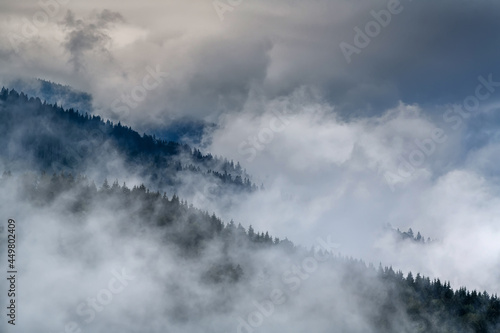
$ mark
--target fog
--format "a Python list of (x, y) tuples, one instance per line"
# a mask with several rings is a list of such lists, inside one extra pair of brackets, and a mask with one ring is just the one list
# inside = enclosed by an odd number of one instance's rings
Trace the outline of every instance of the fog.
[[(378, 13), (388, 8), (391, 1), (316, 1), (313, 5), (296, 1), (244, 1), (225, 12), (221, 21), (213, 2), (198, 0), (180, 4), (176, 1), (149, 1), (140, 9), (133, 1), (122, 1), (118, 4), (112, 1), (63, 1), (57, 2), (29, 0), (22, 3), (0, 3), (1, 15), (0, 56), (2, 83), (10, 77), (38, 77), (69, 85), (93, 95), (95, 112), (143, 131), (164, 127), (173, 119), (186, 116), (215, 123), (221, 114), (240, 112), (256, 88), (270, 99), (289, 95), (301, 87), (310, 86), (321, 91), (328, 102), (335, 105), (343, 117), (379, 115), (403, 102), (424, 104), (431, 109), (440, 104), (458, 102), (473, 91), (477, 76), (491, 73), (499, 77), (498, 58), (498, 2), (491, 0), (482, 2), (480, 6), (471, 1), (422, 1), (401, 1), (389, 23), (348, 61), (340, 46), (342, 42), (355, 46), (355, 27), (364, 30), (367, 23), (375, 20), (371, 11)], [(126, 111), (119, 111), (114, 102), (143, 84), (149, 66), (165, 74), (161, 83)]]
[[(176, 195), (187, 202), (229, 221), (293, 242), (306, 248), (322, 248), (317, 239), (328, 237), (335, 246), (326, 250), (366, 261), (451, 282), (452, 288), (462, 287), (495, 293), (500, 292), (499, 159), (498, 111), (500, 78), (498, 41), (499, 5), (497, 1), (355, 1), (237, 1), (225, 6), (216, 1), (147, 1), (139, 6), (134, 1), (26, 1), (14, 3), (0, 0), (0, 84), (48, 99), (34, 77), (69, 86), (49, 102), (80, 110), (143, 132), (164, 134), (183, 121), (194, 122), (204, 130), (194, 138), (189, 131), (178, 136), (203, 151), (239, 162), (261, 189), (248, 194), (221, 190), (216, 180), (187, 172), (176, 173), (176, 186), (159, 185), (146, 174), (146, 166), (131, 167), (98, 130), (79, 142), (71, 153), (77, 157), (90, 150), (91, 158), (78, 160), (79, 170), (59, 169), (83, 174), (100, 186), (105, 179)], [(209, 243), (199, 258), (187, 260), (172, 246), (164, 243), (159, 234), (129, 219), (137, 207), (114, 211), (109, 201), (97, 202), (83, 215), (68, 214), (65, 207), (79, 193), (67, 193), (45, 207), (26, 201), (14, 180), (0, 189), (0, 220), (18, 220), (19, 246), (19, 326), (7, 332), (63, 332), (71, 321), (88, 332), (199, 332), (264, 331), (316, 332), (331, 331), (333, 322), (339, 332), (370, 332), (374, 313), (353, 286), (342, 282), (347, 272), (325, 260), (293, 292), (282, 276), (309, 254), (231, 247), (230, 258), (243, 266), (244, 280), (236, 284), (206, 284), (201, 276), (226, 254), (220, 242)], [(88, 323), (77, 312), (78, 306), (107, 287), (123, 268), (134, 278)], [(37, 133), (41, 124), (21, 123), (19, 131), (3, 149), (10, 155), (0, 157), (0, 172), (11, 170), (15, 177), (40, 168), (29, 160), (12, 162), (8, 157), (23, 156), (21, 140), (26, 133)], [(249, 316), (276, 289), (287, 290), (284, 304), (274, 304), (274, 311), (258, 327), (248, 326)], [(425, 244), (399, 240), (384, 227), (388, 224), (405, 232), (408, 228), (434, 240)], [(384, 9), (393, 13), (372, 37), (366, 28)], [(403, 313), (396, 313), (393, 325), (399, 333), (414, 330)], [(384, 286), (368, 275), (368, 287), (388, 297)], [(356, 50), (346, 54), (346, 43)], [(0, 287), (7, 289), (5, 278)]]
[[(277, 248), (255, 249), (233, 245), (226, 249), (216, 240), (206, 243), (200, 256), (187, 257), (173, 244), (163, 241), (162, 231), (148, 226), (148, 222), (130, 219), (141, 203), (119, 211), (113, 209), (116, 205), (115, 199), (93, 199), (90, 209), (78, 214), (69, 214), (69, 206), (82, 195), (77, 189), (63, 192), (49, 206), (27, 200), (25, 191), (16, 176), (3, 178), (1, 194), (1, 211), (9, 216), (16, 216), (17, 249), (16, 262), (19, 271), (17, 283), (19, 294), (17, 298), (18, 314), (15, 328), (2, 323), (7, 332), (66, 332), (70, 331), (87, 332), (198, 332), (201, 326), (207, 332), (246, 332), (283, 330), (300, 332), (307, 328), (319, 332), (329, 331), (333, 325), (347, 332), (376, 332), (371, 323), (377, 309), (368, 305), (353, 283), (345, 279), (352, 274), (346, 266), (336, 264), (334, 252), (338, 249), (329, 236), (319, 239), (315, 247), (322, 250), (314, 254), (303, 250), (293, 253)], [(224, 258), (241, 264), (244, 274), (238, 284), (228, 281), (212, 282), (204, 277), (213, 265)], [(364, 284), (363, 288), (375, 290), (381, 300), (391, 302), (384, 285), (376, 279), (375, 270), (355, 275)], [(395, 315), (394, 327), (403, 329), (408, 324), (403, 313)]]
[[(497, 146), (494, 131), (490, 134), (481, 133), (485, 138), (480, 147), (471, 150), (463, 143), (477, 135), (472, 128), (492, 116), (486, 109), (463, 121), (461, 127), (454, 129), (454, 123), (428, 116), (420, 106), (402, 104), (378, 117), (364, 118), (347, 121), (341, 119), (332, 105), (299, 91), (286, 99), (266, 101), (257, 116), (254, 108), (245, 113), (226, 117), (220, 129), (211, 136), (210, 151), (241, 160), (249, 172), (265, 184), (266, 189), (241, 202), (232, 210), (219, 213), (270, 231), (274, 234), (283, 234), (306, 245), (313, 245), (317, 236), (328, 232), (340, 244), (342, 252), (375, 263), (391, 264), (406, 271), (418, 272), (452, 281), (455, 287), (466, 285), (497, 292), (500, 285), (498, 270), (498, 185), (496, 173), (484, 165), (493, 159)], [(438, 241), (431, 245), (401, 244), (384, 233), (382, 228), (388, 223), (405, 231), (410, 228)], [(448, 104), (440, 109), (441, 115), (454, 107)], [(273, 127), (273, 119), (280, 124)]]

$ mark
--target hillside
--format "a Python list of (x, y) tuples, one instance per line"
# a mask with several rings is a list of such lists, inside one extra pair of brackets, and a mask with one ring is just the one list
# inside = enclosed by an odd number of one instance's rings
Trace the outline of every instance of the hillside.
[[(255, 232), (251, 226), (247, 228), (233, 222), (225, 223), (214, 215), (196, 208), (175, 196), (150, 191), (143, 185), (131, 188), (106, 181), (98, 188), (88, 178), (66, 174), (53, 175), (29, 173), (15, 176), (5, 173), (0, 182), (0, 196), (4, 199), (7, 192), (27, 214), (20, 215), (20, 224), (26, 232), (26, 241), (35, 241), (33, 248), (24, 254), (30, 264), (51, 252), (51, 261), (61, 263), (64, 278), (57, 279), (58, 287), (53, 297), (61, 298), (60, 291), (67, 287), (85, 284), (77, 267), (85, 267), (87, 277), (101, 265), (119, 260), (124, 261), (140, 283), (141, 292), (131, 299), (120, 301), (120, 311), (130, 311), (140, 302), (145, 322), (141, 324), (145, 331), (152, 332), (154, 323), (180, 331), (204, 325), (207, 332), (227, 331), (252, 332), (258, 328), (266, 332), (277, 331), (281, 315), (294, 313), (298, 332), (306, 326), (315, 327), (314, 332), (328, 332), (333, 327), (343, 332), (436, 332), (497, 332), (500, 327), (500, 299), (485, 292), (470, 291), (465, 288), (453, 290), (449, 283), (410, 273), (406, 275), (389, 267), (367, 265), (361, 261), (335, 254), (328, 248), (308, 250), (295, 246), (287, 239), (274, 238), (266, 232)], [(54, 282), (43, 273), (38, 282), (41, 289), (29, 289), (26, 296), (38, 303), (43, 292)], [(106, 321), (87, 321), (83, 315), (73, 316), (80, 327), (100, 330)], [(121, 320), (114, 327), (133, 325), (135, 316), (127, 319), (121, 312)], [(71, 308), (63, 310), (57, 302), (53, 309), (70, 315)], [(48, 323), (39, 323), (38, 332), (47, 332)], [(146, 285), (152, 288), (152, 294), (144, 289)], [(53, 221), (45, 220), (48, 213)], [(312, 291), (319, 287), (321, 294)], [(119, 253), (129, 253), (126, 258)]]
[(39, 98), (29, 97), (25, 94), (3, 88), (0, 93), (0, 157), (4, 158), (4, 170), (37, 170), (49, 173), (63, 171), (92, 174), (101, 179), (109, 175), (132, 177), (135, 175), (147, 181), (148, 185), (158, 188), (174, 188), (189, 187), (188, 191), (196, 191), (195, 185), (213, 184), (211, 191), (213, 195), (236, 192), (251, 192), (258, 188), (250, 182), (250, 177), (238, 163), (206, 154), (185, 144), (159, 139), (154, 136), (146, 134), (141, 135), (129, 127), (103, 120), (100, 116), (80, 113), (72, 109), (66, 110), (58, 106), (42, 102)]

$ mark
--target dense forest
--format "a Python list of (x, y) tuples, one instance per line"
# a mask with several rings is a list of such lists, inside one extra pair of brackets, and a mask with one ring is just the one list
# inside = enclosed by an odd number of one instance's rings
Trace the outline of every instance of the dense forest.
[[(13, 174), (5, 171), (0, 182), (0, 190), (16, 193), (22, 203), (40, 209), (44, 207), (60, 207), (62, 215), (76, 217), (76, 223), (83, 223), (90, 212), (101, 206), (112, 212), (124, 212), (125, 219), (121, 218), (117, 223), (120, 234), (140, 238), (152, 233), (156, 235), (160, 243), (157, 251), (174, 251), (178, 256), (178, 261), (193, 262), (208, 260), (206, 254), (214, 244), (219, 244), (216, 259), (210, 259), (210, 264), (197, 273), (202, 284), (222, 287), (225, 292), (217, 295), (219, 306), (212, 306), (211, 311), (226, 311), (233, 297), (237, 297), (238, 288), (250, 288), (264, 271), (269, 276), (274, 274), (272, 268), (265, 268), (264, 258), (271, 253), (280, 253), (280, 257), (287, 257), (299, 262), (307, 258), (328, 256), (327, 267), (337, 277), (322, 288), (335, 290), (339, 286), (350, 293), (374, 332), (400, 332), (403, 325), (411, 332), (496, 332), (500, 329), (500, 299), (495, 295), (464, 288), (453, 290), (449, 283), (411, 273), (406, 275), (389, 267), (367, 265), (361, 261), (335, 254), (327, 249), (306, 249), (295, 245), (287, 239), (281, 240), (264, 231), (256, 232), (251, 226), (245, 227), (232, 221), (225, 223), (213, 214), (197, 209), (176, 195), (151, 191), (143, 185), (128, 187), (124, 182), (121, 186), (117, 180), (110, 182), (106, 180), (99, 186), (85, 176), (62, 173), (57, 174), (35, 173)], [(188, 316), (193, 309), (185, 308), (165, 315), (176, 317)], [(74, 244), (61, 244), (62, 253), (72, 253)]]
[(31, 169), (49, 172), (67, 171), (76, 173), (87, 172), (92, 169), (100, 171), (116, 172), (123, 169), (136, 174), (158, 188), (181, 186), (186, 179), (200, 179), (206, 182), (218, 184), (217, 191), (254, 191), (258, 187), (250, 181), (250, 177), (242, 168), (239, 163), (216, 157), (210, 154), (203, 154), (198, 150), (185, 144), (159, 139), (152, 135), (141, 135), (129, 127), (103, 120), (100, 116), (79, 113), (73, 109), (65, 110), (59, 106), (42, 102), (39, 98), (29, 97), (25, 94), (2, 88), (0, 95), (0, 154), (6, 158), (6, 169)]
[(392, 233), (396, 238), (397, 239), (403, 241), (411, 241), (415, 243), (425, 244), (433, 242), (434, 240), (429, 237), (427, 237), (427, 239), (419, 232), (415, 235), (413, 230), (410, 227), (407, 232), (402, 231), (398, 228), (394, 228), (389, 224), (388, 224), (383, 228), (387, 231)]
[(28, 96), (36, 96), (42, 100), (50, 104), (54, 104), (63, 105), (65, 109), (74, 109), (84, 113), (92, 111), (92, 106), (93, 98), (91, 94), (77, 90), (69, 86), (56, 83), (41, 79), (20, 79), (18, 78), (8, 83), (9, 87), (17, 91), (21, 91)]
[[(268, 291), (285, 290), (283, 298), (290, 299), (281, 310), (288, 313), (291, 318), (322, 327), (334, 327), (343, 332), (399, 333), (404, 332), (470, 332), (479, 333), (500, 331), (500, 300), (497, 296), (461, 287), (454, 290), (449, 283), (410, 272), (405, 274), (390, 267), (378, 266), (341, 255), (330, 248), (305, 248), (295, 245), (290, 241), (233, 221), (225, 222), (209, 211), (196, 208), (176, 192), (187, 179), (192, 179), (195, 190), (205, 182), (218, 185), (215, 195), (226, 193), (250, 193), (257, 189), (239, 163), (205, 154), (185, 144), (158, 139), (151, 135), (141, 135), (129, 127), (107, 121), (98, 116), (63, 108), (12, 90), (2, 89), (0, 93), (0, 156), (4, 157), (4, 172), (0, 181), (0, 194), (4, 201), (13, 198), (22, 210), (38, 216), (39, 212), (50, 212), (47, 222), (53, 219), (61, 221), (56, 230), (68, 227), (77, 231), (70, 238), (38, 233), (34, 240), (46, 239), (51, 244), (56, 244), (57, 255), (64, 262), (81, 263), (91, 270), (95, 263), (105, 260), (111, 244), (119, 249), (138, 242), (142, 245), (133, 250), (142, 254), (141, 246), (153, 244), (149, 255), (157, 259), (160, 266), (168, 263), (167, 258), (174, 257), (175, 266), (169, 274), (159, 271), (156, 264), (146, 279), (157, 286), (150, 314), (180, 326), (190, 324), (196, 327), (213, 322), (213, 316), (229, 321), (228, 327), (237, 327), (238, 332), (253, 332), (251, 312), (247, 319), (245, 311), (249, 312), (250, 297), (255, 297), (265, 304)], [(426, 244), (432, 241), (409, 229), (406, 233), (387, 225), (388, 229), (398, 240)], [(86, 229), (96, 221), (109, 243), (94, 244)], [(128, 187), (126, 181), (132, 174), (146, 182)], [(108, 166), (120, 160), (126, 173)], [(316, 270), (314, 289), (305, 284)], [(97, 176), (106, 175), (105, 179), (93, 179), (93, 170), (100, 170)], [(312, 263), (322, 267), (308, 270), (304, 263)], [(209, 331), (220, 331), (219, 327), (212, 323)], [(300, 304), (293, 300), (294, 292), (299, 294)], [(303, 312), (309, 314), (306, 319), (300, 319)], [(331, 302), (326, 301), (321, 297), (329, 297)]]

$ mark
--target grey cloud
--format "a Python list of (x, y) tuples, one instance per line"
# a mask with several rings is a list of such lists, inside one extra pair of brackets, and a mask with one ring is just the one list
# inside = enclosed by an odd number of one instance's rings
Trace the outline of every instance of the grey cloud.
[(114, 23), (124, 21), (123, 17), (118, 13), (107, 10), (95, 14), (85, 20), (76, 18), (73, 12), (68, 10), (67, 14), (61, 24), (67, 32), (66, 39), (63, 46), (71, 55), (70, 62), (76, 72), (82, 71), (85, 67), (85, 61), (84, 57), (86, 52), (95, 50), (104, 53), (108, 53), (107, 44), (111, 39), (106, 30)]
[[(144, 76), (144, 67), (159, 65), (171, 74), (170, 84), (164, 84), (156, 95), (151, 94), (137, 113), (130, 115), (126, 121), (143, 129), (162, 126), (168, 122), (168, 114), (175, 112), (213, 121), (222, 113), (241, 110), (249, 97), (257, 91), (268, 99), (289, 95), (300, 86), (311, 86), (322, 91), (323, 95), (345, 117), (378, 115), (402, 101), (409, 104), (420, 103), (430, 110), (434, 104), (444, 104), (460, 101), (474, 89), (477, 76), (492, 73), (494, 77), (500, 77), (499, 59), (499, 3), (494, 1), (484, 1), (479, 4), (471, 1), (401, 1), (402, 13), (392, 16), (391, 22), (348, 64), (339, 46), (341, 42), (354, 44), (355, 26), (363, 29), (367, 22), (374, 20), (370, 12), (387, 9), (388, 1), (359, 1), (355, 3), (323, 0), (310, 3), (280, 1), (245, 1), (226, 14), (225, 22), (220, 22), (212, 5), (201, 0), (186, 4), (168, 1), (137, 9), (132, 2), (99, 2), (106, 10), (91, 12), (97, 2), (73, 4), (60, 27), (66, 36), (61, 45), (70, 55), (70, 62), (74, 70), (91, 69), (102, 74), (100, 78), (86, 76), (76, 80), (63, 68), (54, 69), (45, 64), (54, 57), (61, 57), (55, 50), (26, 47), (30, 59), (37, 61), (40, 74), (49, 73), (63, 83), (78, 83), (77, 89), (92, 92), (100, 112), (111, 117), (110, 103), (135, 84), (131, 78)], [(142, 30), (142, 38), (124, 32), (120, 37), (112, 32), (112, 27), (119, 22), (125, 29)], [(9, 59), (9, 66), (22, 71), (21, 59)], [(29, 17), (31, 11), (16, 8), (11, 12)], [(49, 39), (46, 31), (40, 31), (39, 43)], [(123, 45), (114, 42), (121, 38)], [(13, 71), (6, 66), (3, 72)]]
[[(145, 66), (158, 66), (170, 75), (168, 80), (125, 119), (124, 123), (145, 131), (162, 128), (171, 121), (170, 113), (217, 121), (218, 117), (227, 122), (207, 138), (211, 152), (239, 160), (238, 144), (266, 125), (266, 102), (289, 97), (303, 86), (315, 88), (324, 98), (318, 103), (293, 101), (299, 108), (308, 109), (317, 104), (325, 105), (325, 116), (315, 123), (304, 116), (281, 134), (276, 134), (272, 143), (264, 149), (253, 163), (244, 162), (244, 166), (269, 188), (258, 196), (252, 197), (237, 210), (221, 212), (229, 219), (235, 216), (264, 228), (272, 220), (271, 232), (307, 243), (326, 228), (349, 241), (349, 249), (363, 255), (370, 250), (361, 246), (370, 243), (377, 227), (388, 220), (399, 226), (420, 228), (425, 235), (441, 237), (446, 232), (432, 229), (432, 212), (419, 210), (415, 202), (444, 184), (456, 182), (449, 174), (459, 176), (479, 174), (491, 181), (495, 172), (496, 134), (499, 120), (497, 116), (482, 117), (469, 121), (464, 131), (448, 132), (450, 139), (412, 178), (401, 184), (396, 193), (391, 193), (377, 167), (396, 168), (399, 154), (407, 157), (414, 138), (425, 139), (425, 130), (443, 126), (443, 106), (458, 102), (474, 92), (478, 76), (490, 73), (500, 82), (499, 53), (500, 4), (496, 1), (401, 1), (404, 10), (348, 64), (338, 46), (342, 41), (353, 43), (354, 27), (362, 27), (373, 18), (369, 11), (387, 9), (387, 1), (244, 1), (220, 22), (210, 2), (200, 0), (187, 3), (175, 1), (150, 2), (151, 7), (137, 8), (136, 2), (91, 1), (74, 5), (65, 20), (66, 38), (62, 45), (71, 54), (73, 67), (80, 70), (84, 64), (98, 72), (98, 76), (87, 76), (77, 79), (64, 68), (51, 68), (47, 59), (61, 60), (58, 51), (35, 52), (29, 47), (30, 71), (76, 83), (78, 89), (92, 92), (100, 113), (108, 117), (111, 102), (140, 82), (146, 73)], [(123, 22), (122, 16), (127, 19), (126, 28), (145, 29), (144, 37), (125, 38), (124, 47), (107, 46), (114, 37), (109, 31), (113, 24)], [(404, 108), (415, 103), (420, 105), (420, 115), (396, 121), (384, 117), (392, 107), (397, 108), (401, 100)], [(453, 206), (439, 203), (446, 200), (445, 196), (433, 195), (445, 230), (453, 230)], [(2, 63), (2, 73), (23, 70), (19, 58)], [(113, 66), (107, 66), (93, 50), (103, 51), (113, 57)], [(481, 212), (482, 205), (470, 205), (464, 218), (471, 218)], [(97, 4), (111, 9), (89, 16), (84, 13)], [(456, 246), (467, 228), (461, 228), (447, 243)], [(481, 225), (480, 231), (487, 230), (493, 223), (494, 209), (490, 210), (488, 223)], [(281, 190), (296, 195), (288, 201), (282, 199)], [(473, 191), (475, 187), (464, 184), (459, 191)], [(462, 280), (474, 283), (474, 277), (463, 275)], [(456, 273), (452, 267), (446, 267), (446, 276)], [(414, 263), (409, 255), (404, 257), (409, 267)], [(426, 267), (433, 273), (443, 273), (439, 269)], [(360, 236), (362, 227), (372, 232)], [(452, 173), (457, 169), (467, 169), (462, 173)], [(41, 41), (49, 36), (41, 34)]]

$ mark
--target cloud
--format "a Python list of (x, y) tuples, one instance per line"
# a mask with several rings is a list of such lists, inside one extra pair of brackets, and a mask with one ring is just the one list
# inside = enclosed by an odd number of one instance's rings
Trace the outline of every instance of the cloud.
[[(497, 39), (499, 3), (487, 0), (478, 5), (471, 1), (461, 1), (459, 5), (449, 0), (438, 3), (430, 1), (401, 1), (402, 12), (392, 17), (391, 22), (358, 54), (353, 54), (352, 63), (348, 64), (339, 46), (341, 42), (354, 43), (356, 26), (363, 30), (366, 24), (375, 20), (370, 11), (380, 12), (388, 8), (388, 1), (367, 2), (317, 1), (313, 5), (279, 1), (245, 1), (227, 13), (222, 23), (210, 2), (198, 1), (182, 4), (173, 1), (155, 2), (138, 11), (133, 2), (100, 2), (97, 7), (109, 9), (96, 11), (94, 2), (67, 4), (65, 17), (61, 8), (57, 21), (63, 24), (48, 24), (33, 37), (23, 40), (22, 57), (14, 57), (9, 53), (10, 45), (7, 33), (0, 42), (3, 51), (3, 73), (13, 75), (30, 74), (73, 86), (94, 95), (96, 109), (105, 116), (114, 117), (111, 108), (113, 100), (137, 85), (147, 66), (159, 66), (170, 75), (170, 80), (123, 121), (142, 130), (169, 124), (170, 116), (179, 117), (186, 115), (214, 122), (222, 113), (240, 112), (255, 88), (270, 99), (289, 95), (302, 86), (317, 88), (342, 117), (381, 115), (386, 109), (396, 107), (400, 101), (410, 105), (416, 103), (426, 106), (423, 112), (428, 112), (437, 104), (458, 103), (473, 90), (478, 76), (491, 74), (499, 78)], [(25, 18), (29, 21), (39, 8), (35, 6), (10, 5), (6, 9), (11, 18), (3, 23), (4, 31), (20, 33)], [(69, 53), (71, 67), (59, 65), (67, 61)], [(79, 71), (78, 78), (73, 75), (74, 69)]]
[[(333, 324), (346, 332), (358, 332), (370, 330), (373, 326), (373, 315), (382, 314), (379, 307), (369, 306), (371, 299), (357, 289), (356, 284), (345, 283), (352, 273), (348, 266), (329, 255), (318, 256), (301, 250), (291, 253), (273, 246), (257, 248), (244, 242), (240, 245), (217, 238), (204, 242), (203, 251), (192, 256), (187, 255), (168, 240), (168, 235), (176, 229), (156, 228), (140, 218), (143, 204), (140, 199), (127, 203), (107, 196), (97, 195), (91, 200), (92, 204), (78, 214), (69, 214), (69, 206), (83, 197), (77, 187), (66, 191), (47, 204), (29, 201), (15, 175), (8, 180), (2, 179), (0, 190), (0, 211), (16, 218), (16, 234), (23, 237), (15, 243), (19, 254), (16, 259), (19, 270), (17, 285), (18, 316), (15, 329), (8, 327), (5, 332), (16, 330), (46, 332), (63, 332), (68, 327), (75, 327), (83, 332), (154, 332), (168, 327), (172, 332), (198, 332), (201, 326), (208, 332), (241, 332), (252, 330), (239, 326), (245, 321), (265, 332), (286, 328), (290, 332), (302, 332), (306, 328), (314, 328), (315, 332), (329, 332)], [(224, 260), (237, 263), (244, 268), (244, 276), (236, 283), (207, 281), (205, 273)], [(393, 302), (386, 288), (375, 276), (375, 271), (363, 271), (355, 277), (365, 282), (364, 286), (376, 295), (376, 301)], [(329, 251), (330, 240), (324, 238), (315, 245)], [(404, 315), (398, 313), (397, 320), (406, 322)], [(39, 181), (45, 184), (52, 181), (48, 178)], [(269, 298), (280, 300), (274, 304), (270, 303)], [(281, 296), (275, 297), (276, 290), (280, 290)], [(185, 221), (176, 226), (185, 228)], [(4, 279), (0, 287), (7, 287)], [(22, 313), (30, 319), (23, 319)]]
[[(21, 43), (21, 55), (14, 54), (6, 34), (0, 41), (0, 71), (2, 77), (36, 76), (71, 85), (93, 95), (95, 112), (143, 131), (162, 130), (173, 120), (186, 116), (218, 124), (219, 128), (205, 136), (206, 150), (238, 160), (266, 188), (229, 209), (225, 205), (211, 207), (225, 217), (311, 246), (318, 234), (331, 233), (342, 245), (341, 251), (360, 257), (448, 278), (459, 284), (498, 289), (497, 276), (480, 273), (484, 271), (496, 272), (497, 248), (494, 242), (498, 176), (495, 164), (498, 147), (498, 95), (494, 94), (474, 117), (463, 119), (462, 127), (456, 130), (443, 120), (444, 111), (475, 92), (478, 76), (492, 74), (495, 80), (500, 80), (498, 37), (500, 5), (497, 1), (401, 1), (402, 10), (348, 64), (339, 46), (341, 42), (355, 43), (356, 27), (363, 29), (375, 19), (371, 13), (387, 9), (388, 1), (326, 1), (305, 2), (275, 1), (244, 1), (220, 21), (210, 1), (177, 2), (168, 0), (138, 8), (135, 2), (90, 1), (71, 4), (62, 24), (52, 23)], [(128, 115), (118, 115), (112, 111), (112, 102), (143, 82), (149, 65), (170, 75)], [(402, 249), (379, 235), (380, 227), (387, 222), (403, 229), (410, 227), (441, 242), (424, 249), (409, 246)], [(410, 160), (412, 152), (422, 150), (416, 143), (431, 139), (435, 129), (442, 129), (448, 140), (435, 145), (433, 154), (424, 154), (423, 164), (391, 183), (387, 183), (386, 171), (398, 175), (398, 169)], [(9, 2), (2, 7), (0, 24), (3, 31), (20, 33), (25, 18), (30, 19), (39, 7)], [(110, 9), (91, 12), (96, 7)]]
[[(492, 130), (482, 134), (490, 139), (475, 140), (478, 147), (471, 150), (463, 143), (479, 134), (474, 128), (491, 115), (486, 109), (481, 111), (474, 117), (465, 120), (461, 129), (456, 129), (440, 117), (431, 116), (422, 106), (402, 103), (379, 116), (345, 120), (325, 98), (308, 90), (300, 89), (289, 96), (270, 100), (259, 98), (247, 103), (242, 113), (227, 115), (217, 130), (210, 135), (211, 141), (208, 150), (241, 161), (247, 170), (265, 185), (265, 190), (253, 194), (230, 209), (218, 209), (219, 214), (290, 239), (300, 239), (301, 244), (312, 245), (317, 234), (329, 233), (341, 246), (338, 251), (376, 263), (392, 264), (398, 268), (452, 281), (455, 288), (464, 285), (495, 291), (500, 290), (497, 277), (480, 273), (483, 269), (496, 272), (498, 264), (498, 250), (495, 242), (498, 193), (498, 172), (493, 168), (497, 146), (495, 123), (490, 121)], [(406, 231), (409, 227), (439, 241), (427, 246), (397, 242), (382, 231), (387, 222)], [(276, 118), (282, 126), (278, 131), (270, 130)], [(393, 184), (387, 172), (399, 177)], [(412, 163), (412, 172), (400, 169)]]
[(71, 54), (70, 62), (73, 66), (76, 72), (80, 72), (84, 67), (84, 61), (85, 53), (89, 51), (98, 51), (101, 53), (108, 54), (108, 44), (111, 40), (108, 34), (111, 25), (115, 23), (125, 21), (119, 13), (110, 11), (106, 9), (96, 13), (88, 19), (77, 19), (72, 11), (68, 10), (67, 14), (61, 24), (67, 32), (63, 46)]

